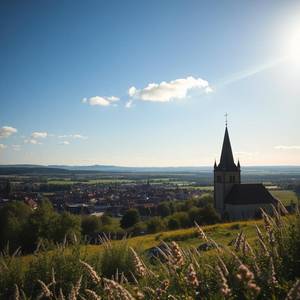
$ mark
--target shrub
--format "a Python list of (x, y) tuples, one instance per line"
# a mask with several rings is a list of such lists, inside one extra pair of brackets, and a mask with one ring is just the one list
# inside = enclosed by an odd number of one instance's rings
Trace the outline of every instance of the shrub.
[(155, 233), (161, 231), (165, 229), (165, 225), (163, 220), (159, 217), (152, 217), (147, 223), (147, 232), (150, 233)]
[(121, 220), (120, 223), (121, 227), (126, 229), (127, 228), (131, 227), (140, 221), (140, 215), (138, 211), (139, 210), (133, 209), (129, 209), (124, 215)]

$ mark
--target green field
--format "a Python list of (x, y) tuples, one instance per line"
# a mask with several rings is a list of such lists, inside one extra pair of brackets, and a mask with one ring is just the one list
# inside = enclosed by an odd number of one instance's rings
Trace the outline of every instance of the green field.
[[(196, 228), (190, 228), (186, 229), (182, 229), (140, 236), (129, 238), (127, 239), (128, 245), (143, 252), (152, 247), (158, 246), (162, 241), (166, 242), (175, 241), (184, 248), (196, 247), (197, 248), (203, 241), (199, 239)], [(247, 237), (250, 244), (253, 244), (256, 234), (255, 225), (261, 226), (262, 222), (261, 220), (250, 221), (243, 221), (220, 224), (212, 225), (201, 227), (209, 238), (213, 239), (215, 241), (221, 246), (227, 246), (237, 235), (242, 230)], [(100, 245), (89, 245), (85, 246), (82, 246), (82, 252), (86, 253), (90, 256), (101, 253), (103, 247)], [(28, 255), (21, 257), (22, 264), (28, 265), (32, 260), (34, 256), (32, 255)], [(214, 253), (214, 251), (207, 251), (207, 254)], [(120, 243), (120, 241), (113, 241), (113, 243)]]
[(65, 185), (84, 184), (103, 184), (126, 183), (131, 183), (135, 181), (127, 179), (119, 178), (102, 178), (104, 179), (99, 179), (81, 180), (61, 179), (51, 179), (47, 181), (48, 184), (57, 185)]
[(273, 196), (278, 199), (285, 205), (290, 205), (291, 203), (292, 202), (296, 204), (298, 200), (297, 201), (297, 196), (295, 192), (290, 190), (274, 190), (270, 191)]

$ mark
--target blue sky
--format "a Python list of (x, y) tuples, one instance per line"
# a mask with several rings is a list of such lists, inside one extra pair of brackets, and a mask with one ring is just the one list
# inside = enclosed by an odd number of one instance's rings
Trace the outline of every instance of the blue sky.
[(219, 159), (224, 130), (224, 113), (229, 113), (229, 130), (235, 157), (240, 159), (242, 165), (300, 165), (299, 113), (300, 109), (300, 1), (179, 1), (175, 0), (153, 1), (0, 1), (0, 164), (24, 163), (45, 164), (109, 164), (129, 166), (189, 166), (212, 165), (215, 158)]

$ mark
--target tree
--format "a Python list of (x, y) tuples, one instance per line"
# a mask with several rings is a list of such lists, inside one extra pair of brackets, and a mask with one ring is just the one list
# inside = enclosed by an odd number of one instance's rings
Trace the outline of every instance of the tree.
[(66, 238), (67, 240), (76, 242), (76, 240), (80, 241), (81, 233), (81, 221), (79, 216), (65, 212), (59, 216), (59, 217), (54, 227), (54, 233), (52, 239), (56, 242), (61, 242)]
[(188, 213), (184, 212), (176, 212), (178, 213), (174, 213), (171, 217), (173, 217), (171, 218), (177, 220), (178, 224), (180, 224), (180, 227), (185, 228), (191, 226), (191, 224)]
[(83, 216), (81, 221), (82, 233), (83, 235), (92, 236), (98, 232), (99, 232), (102, 224), (100, 223), (102, 223), (100, 218), (95, 216)]
[(138, 211), (139, 210), (133, 209), (129, 209), (124, 215), (121, 220), (120, 223), (121, 227), (124, 228), (128, 228), (134, 225), (140, 221), (140, 215)]
[(160, 217), (152, 217), (147, 223), (147, 229), (148, 233), (155, 233), (161, 231), (165, 229), (165, 225), (163, 221)]
[(180, 222), (175, 218), (171, 217), (170, 219), (169, 217), (168, 223), (168, 227), (170, 230), (174, 230), (180, 228)]
[(47, 200), (43, 200), (36, 210), (30, 216), (23, 229), (22, 237), (23, 247), (28, 251), (33, 251), (35, 248), (39, 240), (45, 240), (50, 241), (55, 240), (55, 236), (59, 222), (59, 215), (54, 211), (51, 203)]
[(10, 250), (15, 251), (21, 244), (21, 238), (24, 225), (29, 217), (33, 213), (29, 206), (22, 202), (18, 201), (13, 202), (9, 203), (0, 209), (0, 249), (2, 249), (9, 243)]
[(164, 217), (169, 216), (171, 212), (170, 208), (168, 204), (169, 203), (164, 202), (160, 203), (157, 207), (157, 212), (159, 216)]

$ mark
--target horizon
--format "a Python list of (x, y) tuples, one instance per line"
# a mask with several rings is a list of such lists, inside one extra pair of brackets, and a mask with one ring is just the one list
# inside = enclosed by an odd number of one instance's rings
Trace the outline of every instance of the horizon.
[(212, 3), (208, 1), (160, 1), (148, 2), (133, 0), (104, 2), (95, 1), (55, 3), (51, 1), (39, 2), (2, 2), (0, 12), (2, 23), (0, 30), (1, 45), (0, 94), (0, 165), (18, 165), (22, 164), (84, 166), (102, 165), (138, 168), (212, 167), (215, 160), (219, 161), (226, 122), (224, 115), (228, 113), (228, 127), (235, 161), (240, 160), (242, 166), (300, 166), (300, 137), (299, 132), (300, 90), (300, 3), (292, 0), (281, 2), (268, 1), (248, 3), (230, 0), (225, 3)]

